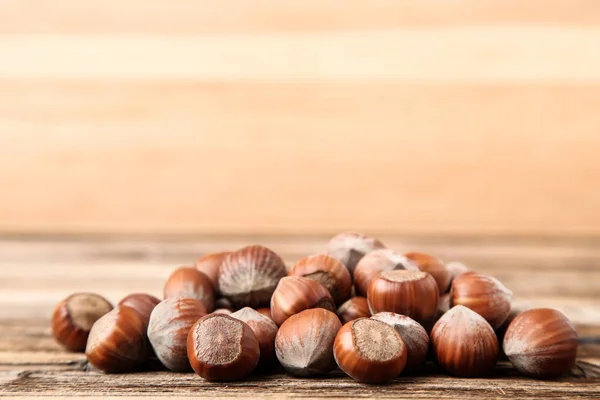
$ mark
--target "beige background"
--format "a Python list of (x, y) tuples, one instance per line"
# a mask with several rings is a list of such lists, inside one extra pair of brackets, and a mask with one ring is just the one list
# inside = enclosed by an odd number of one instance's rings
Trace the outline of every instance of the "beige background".
[(379, 1), (306, 0), (302, 1), (66, 0), (0, 0), (0, 233), (62, 232), (179, 233), (328, 233), (349, 229), (385, 234), (500, 234), (591, 235), (600, 233), (600, 2), (595, 0)]

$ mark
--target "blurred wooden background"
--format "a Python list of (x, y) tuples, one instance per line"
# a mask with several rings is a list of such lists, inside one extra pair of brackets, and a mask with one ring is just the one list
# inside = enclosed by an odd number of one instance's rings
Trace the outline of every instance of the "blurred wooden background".
[(352, 228), (375, 234), (592, 235), (600, 234), (600, 2), (596, 0), (529, 0), (447, 1), (237, 0), (215, 1), (159, 0), (0, 0), (0, 233), (60, 232), (250, 234), (323, 234)]

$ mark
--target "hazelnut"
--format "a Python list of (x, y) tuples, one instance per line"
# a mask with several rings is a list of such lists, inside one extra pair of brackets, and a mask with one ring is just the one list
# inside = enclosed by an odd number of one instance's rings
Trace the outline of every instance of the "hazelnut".
[(389, 325), (380, 321), (368, 318), (361, 318), (347, 323), (339, 330), (334, 342), (334, 357), (340, 369), (357, 381), (368, 383), (382, 383), (394, 379), (403, 371), (407, 360), (407, 352), (404, 342), (396, 330)]
[(529, 308), (516, 307), (512, 307), (508, 317), (507, 318), (500, 327), (495, 330), (496, 335), (498, 340), (498, 342), (501, 346), (501, 358), (508, 360), (503, 351), (502, 345), (505, 335), (507, 329), (510, 324), (517, 316)]
[(385, 323), (393, 327), (400, 335), (406, 347), (407, 357), (405, 371), (410, 372), (415, 372), (425, 363), (429, 349), (429, 337), (425, 329), (418, 323), (409, 317), (402, 315), (389, 312), (384, 312), (373, 315), (371, 318)]
[(118, 304), (128, 306), (132, 308), (138, 312), (144, 323), (147, 328), (151, 313), (154, 308), (161, 300), (151, 295), (143, 293), (135, 293), (127, 296), (121, 300)]
[(371, 282), (368, 291), (368, 303), (372, 314), (386, 311), (409, 316), (422, 324), (429, 323), (436, 314), (439, 296), (438, 286), (432, 276), (426, 272), (410, 270), (381, 271)]
[(424, 272), (428, 272), (435, 280), (438, 286), (440, 295), (446, 292), (449, 286), (451, 278), (451, 274), (442, 261), (428, 254), (415, 252), (405, 253), (406, 257), (415, 263), (420, 270)]
[(327, 254), (341, 261), (348, 269), (351, 275), (352, 275), (357, 264), (362, 257), (374, 250), (382, 248), (386, 248), (384, 244), (378, 240), (360, 233), (346, 232), (337, 235), (330, 240), (327, 246)]
[(213, 313), (221, 314), (230, 315), (233, 313), (231, 310), (224, 308), (221, 308), (214, 310)]
[(54, 309), (51, 322), (53, 336), (57, 342), (66, 348), (71, 351), (80, 352), (85, 350), (90, 330), (95, 322), (101, 317), (113, 309), (111, 303), (103, 297), (99, 295), (91, 293), (75, 293), (60, 302)]
[(228, 299), (222, 297), (217, 299), (216, 299), (214, 303), (214, 308), (217, 309), (227, 309), (231, 311), (233, 313), (234, 309), (232, 305)]
[(187, 345), (188, 357), (193, 370), (200, 376), (209, 381), (232, 381), (241, 379), (251, 373), (255, 368), (259, 360), (260, 354), (259, 343), (252, 329), (245, 323), (228, 315), (220, 314), (210, 314), (198, 320), (189, 331)]
[(96, 321), (90, 331), (85, 353), (88, 361), (93, 367), (107, 373), (117, 373), (130, 371), (136, 366), (144, 362), (147, 356), (147, 337), (144, 322), (136, 310), (128, 306), (119, 305)]
[(221, 265), (225, 257), (232, 252), (224, 251), (226, 252), (217, 252), (209, 253), (201, 257), (197, 260), (195, 264), (195, 268), (199, 271), (205, 274), (210, 280), (213, 285), (213, 288), (216, 294), (218, 294), (218, 278)]
[(254, 308), (268, 305), (272, 294), (280, 279), (288, 274), (283, 260), (276, 253), (265, 247), (257, 245), (242, 248), (226, 256), (221, 266), (219, 277), (219, 292), (230, 301), (234, 307), (239, 308), (247, 306)]
[(335, 361), (333, 355), (333, 345), (336, 334), (342, 326), (337, 316), (330, 311), (320, 308), (305, 310), (292, 316), (285, 321), (278, 330), (275, 341), (275, 347), (277, 358), (284, 368), (292, 375), (306, 377), (324, 375), (335, 368)]
[(554, 378), (569, 372), (575, 364), (578, 344), (576, 330), (568, 319), (559, 311), (547, 308), (529, 309), (515, 317), (507, 328), (503, 343), (503, 348), (510, 361), (519, 372), (528, 376), (545, 379)]
[(305, 278), (294, 276), (289, 276), (281, 279), (275, 290), (271, 299), (271, 313), (273, 320), (277, 325), (281, 325), (285, 320), (301, 311), (312, 308), (323, 308), (331, 311), (335, 311), (335, 305), (332, 297), (326, 288), (318, 282)]
[(258, 341), (260, 350), (260, 358), (258, 368), (265, 369), (274, 365), (276, 360), (275, 349), (275, 339), (278, 329), (277, 325), (272, 320), (253, 309), (248, 307), (244, 308), (230, 315), (231, 316), (244, 322), (252, 329)]
[(470, 272), (470, 269), (464, 264), (460, 262), (454, 261), (453, 261), (446, 264), (446, 268), (450, 273), (450, 283), (455, 278), (460, 275), (467, 272)]
[(270, 309), (269, 307), (264, 307), (256, 309), (256, 311), (272, 320), (273, 320)]
[(343, 324), (359, 318), (370, 317), (371, 315), (366, 297), (357, 296), (348, 300), (339, 307), (337, 311), (337, 314)]
[(483, 317), (466, 307), (457, 305), (444, 314), (433, 327), (430, 339), (433, 346), (433, 351), (441, 367), (448, 372), (457, 376), (465, 377), (482, 376), (489, 372), (496, 364), (499, 350), (496, 336), (491, 326)]
[(316, 255), (305, 257), (299, 260), (292, 268), (289, 273), (290, 276), (297, 276), (307, 278), (315, 281), (323, 285), (329, 291), (337, 305), (338, 305), (350, 298), (352, 286), (352, 279), (348, 270), (339, 260), (327, 255)]
[(354, 271), (354, 282), (356, 291), (359, 295), (366, 296), (370, 282), (380, 271), (389, 271), (397, 269), (416, 270), (418, 269), (416, 265), (403, 255), (392, 250), (383, 248), (375, 250), (365, 255), (358, 263)]
[(505, 287), (501, 282), (492, 277), (477, 273), (469, 272), (460, 275), (453, 280), (451, 290), (451, 306), (462, 305), (471, 309), (482, 316), (491, 324), (493, 329), (498, 329), (510, 314), (511, 306), (512, 292)]
[(207, 311), (210, 312), (214, 309), (214, 290), (210, 279), (205, 275), (192, 267), (179, 267), (170, 276), (166, 282), (163, 290), (165, 299), (170, 298), (192, 298), (202, 301)]
[(155, 307), (151, 314), (148, 329), (148, 337), (156, 355), (164, 366), (173, 371), (183, 372), (191, 370), (190, 364), (187, 357), (187, 335), (192, 325), (200, 318), (208, 313), (202, 301), (190, 298), (169, 298), (164, 300)]

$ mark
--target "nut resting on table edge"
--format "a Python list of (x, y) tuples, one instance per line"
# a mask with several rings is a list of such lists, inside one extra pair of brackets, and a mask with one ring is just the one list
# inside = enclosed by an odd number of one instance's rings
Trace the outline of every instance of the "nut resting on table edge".
[(512, 306), (513, 293), (496, 278), (479, 273), (459, 262), (448, 263), (423, 252), (400, 253), (388, 248), (379, 240), (359, 233), (347, 232), (335, 236), (323, 249), (323, 253), (302, 257), (288, 270), (282, 258), (271, 249), (258, 245), (207, 254), (186, 266), (175, 269), (165, 282), (161, 300), (149, 294), (135, 293), (123, 298), (115, 307), (101, 295), (90, 293), (74, 293), (57, 304), (52, 315), (51, 326), (54, 339), (68, 351), (85, 352), (90, 367), (105, 373), (124, 373), (149, 369), (152, 360), (175, 372), (193, 371), (208, 381), (235, 381), (256, 374), (268, 374), (280, 366), (291, 375), (299, 377), (325, 376), (337, 368), (359, 382), (381, 384), (402, 376), (425, 374), (427, 360), (431, 357), (443, 372), (458, 377), (483, 377), (492, 374), (499, 357), (504, 354), (517, 371), (524, 376), (542, 379), (556, 378), (569, 372), (575, 364), (578, 344), (575, 328), (561, 312), (545, 307), (522, 312)]

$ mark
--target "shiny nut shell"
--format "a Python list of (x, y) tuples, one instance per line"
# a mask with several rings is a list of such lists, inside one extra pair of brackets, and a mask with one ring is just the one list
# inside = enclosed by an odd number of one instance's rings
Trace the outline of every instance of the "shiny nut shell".
[(528, 310), (515, 317), (506, 330), (503, 343), (503, 350), (515, 368), (522, 374), (538, 378), (554, 378), (569, 372), (575, 364), (577, 352), (577, 333), (570, 321), (559, 311), (546, 308)]
[(84, 351), (86, 346), (90, 330), (95, 322), (104, 315), (113, 309), (112, 304), (102, 296), (91, 293), (76, 293), (69, 296), (58, 304), (54, 309), (51, 321), (52, 334), (57, 342), (69, 350), (79, 352)]
[(434, 353), (441, 367), (448, 372), (457, 376), (467, 377), (482, 376), (486, 374), (493, 368), (497, 361), (499, 350), (497, 339), (493, 329), (485, 319), (473, 311), (463, 306), (455, 306), (443, 315), (433, 327), (430, 338)]
[(370, 317), (371, 315), (366, 297), (357, 296), (348, 300), (339, 307), (336, 312), (342, 323), (343, 324), (359, 318)]
[(276, 253), (265, 247), (258, 245), (253, 245), (242, 248), (226, 256), (221, 266), (219, 278), (219, 292), (230, 301), (235, 308), (241, 308), (247, 306), (254, 308), (268, 306), (272, 294), (281, 278), (287, 275), (287, 270), (283, 261)]
[(352, 286), (352, 279), (348, 270), (339, 260), (327, 255), (314, 255), (301, 258), (292, 268), (289, 273), (290, 276), (298, 276), (314, 280), (323, 285), (329, 291), (337, 305), (338, 305), (350, 298)]
[(271, 313), (273, 320), (277, 325), (281, 325), (288, 318), (306, 309), (315, 308), (323, 308), (331, 311), (335, 311), (335, 305), (332, 297), (329, 293), (327, 289), (317, 282), (309, 279), (295, 276), (289, 276), (281, 279), (271, 299)]
[(96, 321), (91, 330), (85, 352), (89, 363), (97, 369), (109, 373), (118, 373), (131, 371), (137, 365), (146, 360), (147, 353), (147, 339), (144, 322), (138, 313), (131, 307), (120, 305)]
[(193, 370), (200, 376), (210, 381), (232, 381), (241, 379), (251, 373), (258, 363), (260, 354), (259, 343), (252, 329), (245, 323), (228, 315), (220, 314), (209, 314), (196, 322), (189, 331), (187, 345), (188, 357)]
[(416, 252), (410, 252), (405, 254), (406, 257), (417, 265), (420, 270), (428, 273), (433, 276), (439, 289), (439, 293), (442, 294), (446, 292), (452, 279), (452, 275), (443, 262), (428, 254)]
[(358, 263), (354, 271), (354, 282), (357, 294), (366, 296), (371, 281), (379, 272), (399, 269), (414, 270), (418, 269), (416, 265), (403, 255), (391, 249), (384, 248), (382, 249), (377, 249), (365, 255)]
[(360, 260), (365, 255), (376, 249), (385, 248), (385, 245), (380, 241), (374, 238), (361, 233), (349, 232), (345, 232), (337, 235), (332, 238), (327, 245), (327, 254), (341, 261), (348, 269), (351, 275), (352, 275), (357, 264)]
[(214, 291), (213, 286), (209, 278), (205, 275), (192, 267), (180, 267), (171, 274), (165, 284), (163, 291), (165, 299), (170, 298), (193, 298), (202, 301), (207, 311), (211, 312), (214, 308)]

